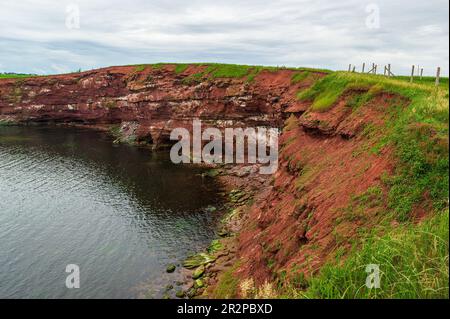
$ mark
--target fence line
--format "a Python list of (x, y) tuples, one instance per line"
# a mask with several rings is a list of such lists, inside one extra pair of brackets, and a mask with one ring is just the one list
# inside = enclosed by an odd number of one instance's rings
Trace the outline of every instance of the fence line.
[[(413, 84), (415, 77), (418, 77), (421, 81), (423, 78), (424, 68), (419, 65), (412, 65), (410, 80)], [(366, 63), (364, 62), (361, 69), (361, 73), (372, 74), (377, 75), (378, 66), (376, 63), (372, 63), (372, 67), (366, 73)], [(395, 77), (395, 75), (392, 71), (391, 64), (384, 65), (384, 76), (389, 77)], [(439, 86), (440, 82), (441, 72), (441, 67), (437, 67), (435, 86)], [(353, 72), (353, 73), (357, 72), (356, 69), (356, 65), (349, 64), (348, 68), (348, 72)]]

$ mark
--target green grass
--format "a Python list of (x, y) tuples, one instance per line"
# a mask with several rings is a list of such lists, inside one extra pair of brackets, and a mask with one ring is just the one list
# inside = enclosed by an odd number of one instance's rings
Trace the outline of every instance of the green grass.
[(187, 64), (177, 64), (175, 68), (175, 72), (176, 74), (180, 74), (187, 70), (187, 68), (190, 66)]
[(301, 71), (301, 73), (306, 73), (306, 77), (311, 72), (329, 73), (329, 70), (316, 69), (308, 68), (292, 68), (286, 67), (264, 66), (245, 65), (225, 64), (217, 64), (212, 63), (208, 64), (203, 64), (207, 66), (205, 74), (213, 78), (242, 78), (246, 76), (249, 83), (253, 81), (253, 80), (260, 72), (265, 71), (276, 72), (280, 70), (284, 70)]
[(387, 180), (390, 187), (389, 198), (389, 208), (397, 219), (401, 221), (408, 221), (413, 208), (427, 198), (431, 201), (433, 206), (431, 209), (438, 210), (445, 208), (448, 204), (449, 170), (448, 136), (449, 132), (448, 94), (445, 90), (432, 88), (426, 89), (406, 86), (398, 88), (393, 86), (384, 88), (389, 92), (396, 93), (408, 98), (412, 103), (405, 109), (398, 109), (387, 125), (385, 135), (380, 142), (381, 148), (392, 144), (395, 148), (397, 157), (400, 162), (393, 177)]
[(135, 67), (135, 72), (143, 72), (147, 67), (147, 65), (139, 65)]
[(239, 280), (234, 274), (234, 273), (239, 266), (239, 263), (237, 263), (224, 272), (222, 274), (219, 278), (219, 281), (213, 293), (213, 297), (217, 299), (231, 299), (236, 297), (238, 288)]
[[(270, 71), (284, 70), (305, 71), (315, 73), (331, 73), (332, 71), (324, 69), (287, 67), (244, 65), (212, 63), (155, 63), (151, 64), (146, 64), (128, 65), (135, 68), (135, 72), (139, 73), (144, 71), (148, 68), (155, 70), (161, 69), (165, 66), (175, 66), (175, 73), (180, 74), (187, 70), (189, 66), (204, 66), (207, 68), (197, 77), (214, 78), (242, 78), (246, 76), (248, 77), (247, 82), (252, 82), (257, 75), (263, 70)], [(6, 74), (0, 73), (0, 79), (5, 79), (28, 78), (38, 76), (34, 74)], [(81, 69), (76, 71), (68, 74), (76, 73), (80, 73)]]
[[(300, 93), (300, 99), (313, 101), (311, 111), (324, 111), (330, 107), (349, 89), (365, 89), (357, 100), (350, 100), (351, 105), (359, 107), (370, 99), (367, 95), (371, 96), (384, 92), (394, 94), (409, 101), (409, 105), (405, 106), (399, 100), (397, 105), (392, 105), (387, 111), (387, 119), (385, 127), (379, 130), (382, 135), (378, 142), (376, 149), (371, 151), (378, 153), (383, 148), (393, 145), (399, 162), (396, 173), (386, 181), (390, 186), (389, 199), (389, 207), (395, 217), (401, 221), (408, 221), (410, 213), (416, 205), (423, 201), (426, 194), (433, 203), (433, 209), (438, 210), (444, 208), (447, 202), (449, 181), (448, 166), (448, 125), (449, 121), (448, 102), (448, 90), (422, 84), (412, 84), (399, 80), (375, 76), (337, 72), (331, 74), (319, 81), (308, 90)], [(392, 97), (388, 103), (396, 103)]]
[(299, 83), (306, 79), (310, 74), (310, 72), (308, 71), (303, 71), (305, 72), (300, 72), (293, 75), (291, 79), (291, 83), (294, 84)]
[[(422, 77), (422, 79), (419, 78), (421, 77), (414, 77), (413, 83), (419, 84), (423, 84), (433, 86), (435, 86), (435, 82), (436, 78), (434, 77)], [(449, 84), (449, 78), (447, 77), (443, 77), (441, 78), (440, 79), (440, 87), (443, 88), (447, 88), (448, 90)], [(397, 76), (393, 78), (403, 81), (410, 82), (410, 76)]]
[[(353, 250), (342, 265), (336, 264), (327, 264), (322, 268), (319, 276), (314, 277), (308, 281), (308, 289), (296, 297), (337, 299), (346, 298), (386, 298), (390, 299), (399, 298), (449, 298), (449, 216), (448, 210), (439, 213), (431, 219), (419, 225), (411, 224), (392, 229), (385, 235), (380, 238), (376, 236), (370, 237), (363, 242), (362, 247)], [(380, 265), (380, 289), (368, 289), (365, 284), (368, 274), (365, 270), (368, 264)], [(299, 294), (295, 290), (293, 294)]]
[[(299, 69), (302, 71), (294, 74), (291, 79), (291, 84), (295, 84), (303, 82), (307, 80), (312, 81), (316, 81), (320, 79), (320, 77), (319, 73), (323, 73), (323, 71), (317, 70), (316, 71), (307, 69), (303, 70)], [(329, 73), (331, 72), (326, 71), (325, 73)]]
[(325, 111), (331, 107), (345, 91), (347, 86), (350, 82), (350, 79), (340, 76), (336, 73), (330, 74), (332, 75), (327, 76), (315, 83), (312, 87), (307, 90), (300, 92), (297, 98), (302, 101), (308, 101), (312, 102), (312, 111)]
[(134, 65), (135, 69), (135, 72), (143, 72), (148, 67), (155, 69), (159, 69), (166, 65), (175, 65), (175, 74), (182, 74), (190, 66), (201, 66), (205, 67), (204, 71), (191, 75), (184, 80), (185, 84), (189, 84), (197, 82), (203, 79), (232, 78), (242, 78), (247, 77), (246, 82), (252, 83), (258, 74), (263, 71), (268, 71), (275, 72), (279, 70), (286, 70), (299, 71), (299, 74), (303, 74), (307, 77), (315, 73), (331, 73), (332, 71), (323, 69), (305, 68), (280, 67), (270, 66), (241, 65), (233, 64), (207, 63), (193, 63), (189, 64), (185, 63), (158, 63), (156, 64), (148, 64)]
[(239, 65), (217, 64), (209, 64), (207, 67), (206, 72), (210, 77), (215, 78), (242, 78), (247, 75), (248, 75), (252, 67), (248, 66)]
[(148, 68), (150, 68), (154, 70), (156, 70), (160, 69), (169, 64), (163, 63), (156, 63), (152, 64), (146, 64), (134, 65), (135, 69), (135, 72), (139, 73), (144, 71)]
[[(390, 88), (401, 93), (408, 91), (408, 96), (413, 91), (421, 91), (430, 92), (430, 90), (435, 89), (434, 85), (430, 85), (431, 78), (424, 78), (422, 83), (411, 83), (405, 81), (405, 77), (388, 78), (383, 76), (343, 72), (333, 72), (319, 81), (309, 89), (298, 93), (298, 99), (304, 101), (309, 101), (313, 103), (313, 110), (318, 111), (325, 111), (332, 106), (345, 91), (351, 89), (368, 89), (377, 86), (380, 88)], [(448, 91), (448, 79), (444, 79), (440, 88)]]
[(35, 77), (38, 75), (30, 74), (6, 74), (0, 73), (0, 79), (19, 79), (26, 78)]
[[(256, 76), (263, 68), (248, 66), (241, 65), (217, 64), (197, 64), (197, 65), (205, 67), (204, 71), (186, 77), (183, 81), (186, 84), (190, 84), (204, 80), (210, 79), (225, 78), (242, 78), (247, 76), (247, 82), (252, 82)], [(176, 68), (175, 72), (178, 73)]]

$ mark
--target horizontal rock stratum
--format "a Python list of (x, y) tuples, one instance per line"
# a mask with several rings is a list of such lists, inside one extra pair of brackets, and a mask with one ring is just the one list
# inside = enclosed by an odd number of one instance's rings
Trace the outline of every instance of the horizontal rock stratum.
[(85, 124), (116, 124), (126, 122), (134, 122), (132, 129), (136, 131), (137, 139), (149, 142), (157, 145), (168, 141), (170, 130), (176, 127), (192, 127), (192, 119), (201, 119), (206, 125), (225, 126), (232, 124), (238, 126), (281, 126), (283, 122), (282, 110), (297, 103), (295, 97), (298, 89), (312, 83), (299, 83), (293, 86), (290, 79), (297, 71), (289, 70), (261, 70), (251, 78), (215, 77), (205, 82), (199, 75), (208, 72), (208, 66), (197, 65), (187, 66), (180, 70), (175, 65), (161, 66), (137, 66), (115, 67), (74, 74), (23, 79), (1, 80), (0, 85), (0, 113), (2, 117), (21, 122), (65, 122)]

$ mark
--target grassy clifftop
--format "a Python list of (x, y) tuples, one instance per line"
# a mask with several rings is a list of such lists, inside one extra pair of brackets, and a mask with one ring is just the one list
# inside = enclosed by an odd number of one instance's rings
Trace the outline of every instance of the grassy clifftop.
[(24, 74), (8, 73), (7, 73), (0, 73), (0, 79), (16, 79), (27, 78), (32, 77), (37, 75)]

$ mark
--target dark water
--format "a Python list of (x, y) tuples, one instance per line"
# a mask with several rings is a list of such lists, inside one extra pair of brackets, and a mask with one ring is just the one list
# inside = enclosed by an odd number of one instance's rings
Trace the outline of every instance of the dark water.
[[(206, 247), (213, 238), (215, 225), (219, 216), (204, 209), (211, 205), (219, 205), (217, 196), (218, 186), (211, 180), (200, 178), (198, 169), (187, 166), (174, 166), (165, 154), (156, 154), (146, 149), (113, 144), (111, 139), (100, 133), (87, 130), (50, 127), (0, 127), (0, 298), (122, 298), (161, 297), (164, 287), (180, 279), (180, 273), (169, 274), (165, 272), (167, 264), (180, 262), (190, 253)], [(80, 268), (81, 289), (67, 289), (65, 282), (68, 275), (65, 271), (68, 264), (77, 264)]]

